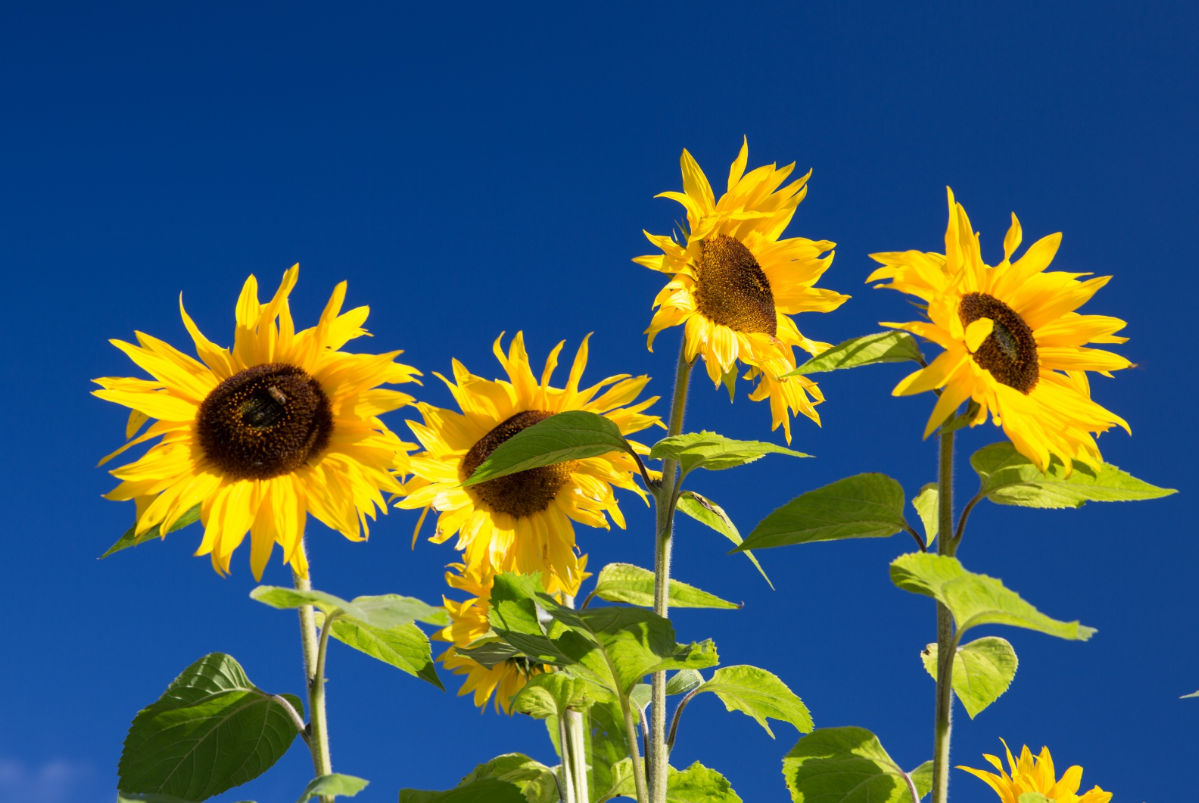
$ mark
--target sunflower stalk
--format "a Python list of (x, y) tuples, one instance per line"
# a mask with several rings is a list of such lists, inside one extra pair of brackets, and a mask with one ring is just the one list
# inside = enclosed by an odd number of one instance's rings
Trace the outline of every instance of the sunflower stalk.
[[(324, 662), (330, 622), (326, 621), (318, 636), (313, 606), (301, 606), (299, 613), (310, 717), (306, 742), (312, 755), (315, 773), (317, 778), (332, 774), (331, 756), (329, 744), (324, 689)], [(301, 575), (293, 570), (294, 584), (297, 590), (305, 592), (313, 589), (309, 577)], [(332, 803), (333, 797), (321, 796), (321, 803)], [(298, 548), (304, 550), (302, 541)]]
[(579, 745), (572, 744), (572, 735), (567, 728), (566, 717), (558, 717), (558, 735), (561, 748), (561, 764), (559, 770), (559, 785), (562, 803), (578, 803), (574, 769), (575, 765), (574, 759)]
[[(948, 777), (952, 715), (952, 670), (956, 643), (951, 612), (946, 606), (937, 602), (937, 631), (938, 657), (936, 684), (932, 803), (948, 803)], [(956, 551), (957, 539), (950, 535), (953, 531), (953, 513), (952, 488), (954, 431), (942, 429), (939, 436), (938, 487), (938, 508), (939, 532), (945, 535), (937, 540), (939, 554), (952, 557)]]
[[(673, 519), (678, 498), (677, 487), (677, 462), (667, 457), (663, 463), (662, 483), (656, 494), (657, 509), (655, 563), (654, 612), (665, 619), (669, 616), (668, 591), (669, 586)], [(666, 741), (666, 671), (653, 673), (651, 687), (651, 730), (649, 763), (650, 803), (665, 803), (667, 790), (669, 752)], [(679, 353), (667, 437), (679, 435), (682, 429), (692, 363), (686, 359), (685, 339)]]

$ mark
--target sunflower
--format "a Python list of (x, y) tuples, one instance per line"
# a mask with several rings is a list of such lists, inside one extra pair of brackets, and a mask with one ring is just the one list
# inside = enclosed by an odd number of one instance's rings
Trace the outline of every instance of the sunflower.
[[(266, 306), (259, 303), (255, 276), (247, 278), (237, 304), (233, 351), (215, 345), (202, 334), (179, 302), (183, 321), (195, 344), (199, 361), (150, 336), (136, 332), (138, 345), (111, 340), (154, 379), (101, 378), (96, 396), (131, 408), (126, 445), (102, 460), (101, 465), (133, 445), (162, 436), (138, 461), (110, 471), (121, 483), (106, 496), (111, 500), (137, 500), (136, 535), (158, 526), (164, 535), (182, 515), (198, 504), (205, 532), (196, 555), (209, 555), (218, 574), (228, 574), (232, 554), (250, 532), (250, 562), (254, 576), (260, 579), (276, 541), (282, 546), (285, 560), (303, 577), (308, 573), (302, 542), (307, 513), (352, 540), (363, 540), (376, 507), (386, 510), (382, 492), (399, 493), (402, 489), (392, 472), (406, 470), (408, 448), (376, 416), (413, 402), (412, 396), (377, 385), (411, 382), (420, 372), (393, 361), (400, 351), (377, 355), (343, 353), (340, 348), (363, 333), (369, 310), (365, 305), (340, 314), (347, 284), (337, 285), (316, 326), (296, 333), (287, 299), (298, 277), (298, 264), (285, 272), (279, 289)], [(134, 437), (143, 424), (154, 419), (144, 434)]]
[(1081, 796), (1077, 794), (1080, 785), (1083, 769), (1077, 765), (1067, 769), (1060, 780), (1056, 780), (1053, 762), (1048, 748), (1044, 746), (1040, 755), (1034, 757), (1027, 746), (1023, 747), (1019, 761), (1015, 761), (1004, 741), (1006, 756), (1011, 774), (1006, 773), (999, 758), (984, 754), (984, 758), (999, 771), (999, 775), (962, 766), (957, 767), (985, 781), (996, 793), (1004, 803), (1017, 803), (1023, 793), (1036, 792), (1057, 803), (1108, 803), (1113, 795), (1096, 786)]
[[(447, 583), (453, 588), (466, 592), (471, 598), (461, 603), (443, 596), (444, 604), (452, 623), (436, 634), (435, 638), (453, 644), (438, 658), (447, 669), (466, 678), (458, 693), (460, 697), (473, 692), (475, 706), (485, 709), (490, 698), (495, 694), (495, 709), (510, 714), (512, 698), (523, 688), (532, 676), (548, 671), (548, 667), (533, 663), (525, 657), (509, 658), (489, 668), (458, 652), (458, 648), (466, 647), (487, 636), (491, 631), (489, 620), (491, 584), (492, 574), (470, 569), (461, 564), (454, 564), (446, 575)], [(581, 573), (586, 563), (586, 555), (580, 559), (579, 569)]]
[(672, 277), (653, 302), (656, 311), (646, 332), (650, 349), (657, 334), (667, 327), (683, 324), (685, 357), (690, 362), (702, 355), (711, 381), (735, 387), (738, 360), (749, 369), (743, 378), (759, 380), (750, 400), (769, 399), (773, 430), (782, 425), (790, 443), (790, 414), (801, 413), (819, 424), (819, 415), (813, 407), (824, 399), (816, 384), (805, 376), (782, 377), (795, 368), (794, 346), (814, 356), (830, 346), (804, 337), (789, 316), (808, 311), (830, 312), (850, 297), (813, 286), (832, 263), (834, 243), (801, 238), (779, 239), (807, 192), (806, 183), (812, 171), (779, 190), (795, 167), (762, 166), (743, 176), (749, 156), (746, 140), (729, 172), (728, 190), (717, 202), (706, 176), (686, 149), (680, 157), (684, 192), (663, 192), (659, 196), (680, 202), (687, 212), (687, 223), (679, 226), (685, 241), (643, 232), (663, 254), (637, 257), (634, 262)]
[(1080, 280), (1085, 274), (1046, 271), (1060, 244), (1061, 234), (1053, 234), (1033, 243), (1015, 263), (1010, 259), (1022, 240), (1021, 226), (1015, 215), (1005, 238), (1003, 262), (992, 268), (982, 262), (978, 240), (965, 211), (950, 192), (945, 254), (912, 251), (872, 254), (881, 265), (866, 281), (891, 280), (886, 286), (926, 300), (928, 321), (882, 324), (904, 330), (936, 343), (945, 349), (932, 363), (906, 377), (892, 392), (898, 396), (942, 389), (926, 428), (925, 438), (949, 418), (963, 401), (971, 399), (980, 406), (971, 426), (985, 422), (988, 412), (1017, 448), (1044, 472), (1055, 455), (1070, 470), (1075, 460), (1094, 466), (1103, 462), (1093, 435), (1118, 425), (1130, 431), (1125, 421), (1091, 400), (1088, 370), (1107, 376), (1132, 364), (1125, 358), (1086, 344), (1119, 344), (1128, 340), (1115, 334), (1126, 325), (1120, 318), (1076, 313), (1111, 277)]
[[(632, 404), (650, 378), (616, 375), (580, 391), (579, 384), (588, 356), (587, 337), (579, 347), (564, 390), (549, 386), (563, 343), (552, 349), (539, 381), (532, 372), (521, 333), (517, 333), (505, 356), (498, 337), (492, 348), (509, 379), (489, 381), (473, 375), (456, 359), (453, 363), (454, 383), (441, 376), (460, 407), (461, 413), (417, 403), (425, 423), (408, 422), (425, 451), (411, 457), (412, 478), (405, 486), (406, 497), (397, 503), (401, 508), (435, 510), (440, 514), (432, 541), (439, 544), (458, 534), (457, 548), (464, 551), (465, 563), (474, 571), (485, 573), (512, 571), (527, 574), (541, 572), (550, 591), (576, 589), (581, 579), (572, 521), (608, 529), (606, 514), (622, 529), (625, 523), (612, 489), (620, 487), (645, 495), (635, 482), (636, 462), (623, 452), (531, 469), (467, 487), (461, 485), (500, 444), (524, 429), (563, 411), (584, 410), (608, 417), (626, 436), (659, 422), (659, 418), (642, 414), (658, 397)], [(641, 454), (649, 452), (641, 445), (633, 444)]]

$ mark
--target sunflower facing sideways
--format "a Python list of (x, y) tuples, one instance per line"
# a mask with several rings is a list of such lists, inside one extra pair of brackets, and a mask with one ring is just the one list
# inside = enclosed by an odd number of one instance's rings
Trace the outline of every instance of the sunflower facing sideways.
[(1114, 795), (1096, 786), (1081, 796), (1076, 793), (1080, 787), (1083, 769), (1079, 766), (1072, 766), (1066, 770), (1060, 780), (1056, 779), (1054, 765), (1048, 748), (1044, 746), (1039, 756), (1033, 756), (1028, 747), (1024, 745), (1018, 763), (1004, 742), (1010, 775), (1004, 769), (999, 757), (983, 754), (988, 762), (999, 771), (999, 775), (962, 766), (957, 767), (985, 781), (996, 793), (1003, 803), (1018, 803), (1021, 795), (1031, 792), (1039, 793), (1055, 803), (1109, 803)]
[(1046, 271), (1060, 244), (1061, 234), (1049, 235), (1031, 245), (1015, 263), (1010, 259), (1022, 240), (1022, 229), (1014, 214), (1004, 242), (1004, 259), (994, 268), (982, 263), (978, 237), (950, 189), (946, 255), (913, 251), (872, 254), (881, 265), (866, 281), (891, 280), (885, 286), (917, 296), (927, 302), (927, 322), (883, 323), (932, 341), (945, 349), (932, 363), (906, 377), (892, 392), (898, 396), (942, 389), (926, 428), (926, 438), (969, 398), (980, 406), (972, 426), (985, 422), (988, 411), (1019, 451), (1045, 472), (1053, 455), (1070, 471), (1074, 461), (1096, 466), (1103, 461), (1093, 436), (1117, 425), (1129, 430), (1124, 420), (1091, 400), (1087, 371), (1104, 374), (1131, 366), (1126, 358), (1086, 344), (1122, 344), (1128, 339), (1116, 335), (1126, 324), (1118, 318), (1074, 312), (1110, 280), (1110, 276), (1079, 281), (1085, 274)]
[(663, 254), (637, 257), (634, 262), (672, 277), (653, 302), (656, 311), (646, 332), (651, 350), (655, 335), (671, 326), (684, 325), (684, 357), (690, 362), (702, 355), (710, 378), (718, 385), (723, 381), (733, 388), (737, 379), (738, 361), (749, 368), (744, 378), (759, 381), (749, 398), (754, 401), (769, 399), (773, 429), (783, 426), (788, 443), (791, 439), (789, 414), (801, 413), (819, 424), (819, 415), (813, 407), (824, 399), (816, 384), (804, 376), (781, 378), (796, 367), (794, 346), (816, 356), (830, 346), (804, 338), (790, 316), (803, 312), (830, 312), (850, 297), (813, 286), (832, 263), (834, 243), (801, 238), (779, 239), (806, 194), (809, 173), (779, 189), (794, 170), (794, 163), (780, 169), (771, 164), (744, 173), (749, 154), (746, 140), (730, 170), (727, 191), (717, 201), (708, 180), (690, 153), (684, 149), (681, 159), (684, 192), (665, 192), (658, 195), (682, 203), (687, 217), (682, 244), (669, 236), (644, 234)]
[[(564, 389), (549, 386), (563, 343), (552, 349), (539, 381), (532, 372), (521, 333), (517, 333), (505, 355), (498, 337), (492, 349), (509, 379), (489, 381), (471, 374), (459, 361), (453, 361), (453, 382), (435, 373), (448, 386), (462, 413), (417, 403), (425, 423), (407, 422), (425, 450), (411, 458), (412, 479), (404, 486), (407, 496), (396, 503), (400, 508), (434, 510), (440, 514), (432, 541), (441, 544), (456, 534), (469, 570), (484, 575), (506, 571), (528, 574), (540, 572), (549, 592), (573, 593), (582, 578), (572, 521), (607, 529), (607, 515), (622, 529), (625, 523), (612, 489), (620, 487), (645, 496), (633, 477), (639, 472), (632, 457), (622, 452), (531, 469), (463, 488), (462, 484), (500, 444), (524, 429), (563, 411), (584, 410), (607, 417), (627, 436), (659, 422), (657, 417), (642, 414), (658, 397), (633, 403), (650, 378), (618, 375), (581, 390), (580, 382), (588, 356), (588, 339), (579, 346)], [(640, 454), (649, 450), (634, 443)]]
[[(523, 657), (509, 658), (489, 668), (458, 652), (458, 648), (466, 647), (487, 636), (491, 631), (489, 616), (492, 575), (468, 568), (461, 564), (454, 564), (446, 575), (447, 583), (453, 588), (466, 592), (472, 597), (463, 603), (443, 597), (445, 607), (452, 623), (436, 634), (435, 638), (452, 644), (438, 659), (454, 674), (467, 676), (457, 694), (462, 696), (473, 692), (475, 705), (483, 710), (494, 693), (496, 710), (511, 714), (511, 700), (525, 685), (530, 677), (548, 671), (546, 667), (531, 662)], [(581, 573), (587, 559), (582, 556), (579, 569)]]
[[(308, 574), (303, 538), (307, 513), (352, 540), (362, 540), (376, 508), (387, 511), (382, 494), (402, 491), (393, 472), (406, 470), (408, 448), (376, 416), (412, 403), (412, 396), (377, 386), (414, 381), (419, 371), (393, 361), (400, 351), (379, 355), (340, 352), (348, 341), (364, 334), (367, 306), (340, 313), (347, 284), (337, 285), (316, 326), (296, 333), (287, 299), (298, 278), (298, 264), (285, 272), (280, 288), (266, 305), (259, 303), (255, 276), (246, 280), (236, 307), (236, 329), (232, 351), (215, 345), (202, 334), (180, 304), (181, 315), (201, 360), (193, 359), (159, 339), (137, 332), (138, 345), (111, 341), (154, 379), (102, 378), (96, 396), (131, 408), (126, 445), (100, 463), (139, 443), (161, 437), (139, 460), (110, 472), (122, 482), (106, 497), (117, 501), (136, 500), (138, 536), (157, 526), (164, 535), (188, 511), (198, 505), (205, 534), (196, 555), (210, 555), (215, 570), (228, 574), (232, 553), (250, 533), (250, 562), (254, 576), (260, 579), (275, 543), (282, 545), (284, 558), (301, 577)], [(134, 437), (143, 424), (154, 419), (144, 434)]]

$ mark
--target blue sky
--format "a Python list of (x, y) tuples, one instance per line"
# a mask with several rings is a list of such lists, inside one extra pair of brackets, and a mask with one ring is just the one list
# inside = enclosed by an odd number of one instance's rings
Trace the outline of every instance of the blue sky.
[[(1085, 645), (1009, 630), (1021, 667), (1008, 694), (972, 722), (959, 712), (953, 760), (977, 766), (999, 743), (1043, 745), (1124, 801), (1189, 798), (1199, 701), (1177, 698), (1199, 687), (1195, 524), (1187, 503), (1195, 486), (1192, 351), (1198, 123), (1193, 8), (1186, 4), (786, 4), (737, 7), (726, 4), (330, 7), (305, 4), (9, 5), (1, 12), (0, 255), (5, 291), (2, 491), (6, 516), (7, 659), (0, 666), (0, 801), (96, 803), (112, 799), (117, 758), (129, 719), (192, 660), (211, 650), (233, 653), (258, 685), (274, 692), (301, 690), (295, 618), (252, 602), (247, 553), (222, 580), (194, 552), (197, 529), (97, 562), (133, 519), (130, 507), (99, 498), (113, 483), (94, 463), (121, 442), (124, 413), (87, 395), (92, 377), (132, 374), (130, 362), (106, 341), (141, 330), (185, 347), (177, 294), (210, 338), (230, 342), (235, 295), (249, 272), (271, 289), (289, 265), (302, 264), (293, 307), (300, 321), (314, 321), (336, 281), (349, 280), (348, 303), (372, 306), (370, 351), (397, 349), (428, 375), (461, 358), (475, 373), (496, 376), (491, 341), (522, 328), (535, 362), (563, 338), (569, 350), (593, 331), (589, 377), (650, 373), (652, 393), (668, 395), (678, 334), (666, 332), (651, 355), (642, 337), (661, 278), (629, 261), (651, 250), (640, 229), (667, 232), (679, 208), (653, 194), (680, 187), (678, 155), (687, 146), (718, 184), (747, 134), (751, 165), (794, 162), (815, 174), (789, 234), (837, 241), (836, 260), (821, 284), (854, 296), (838, 313), (798, 318), (806, 335), (833, 343), (908, 315), (902, 296), (867, 289), (871, 251), (942, 247), (947, 183), (970, 213), (990, 262), (998, 259), (1011, 210), (1020, 215), (1027, 241), (1064, 231), (1055, 268), (1116, 276), (1086, 309), (1127, 319), (1133, 369), (1095, 383), (1095, 396), (1134, 427), (1101, 438), (1105, 458), (1140, 477), (1184, 492), (1157, 502), (1044, 512), (986, 506), (975, 514), (960, 556), (970, 569), (1000, 577), (1046, 613), (1099, 628)], [(932, 604), (892, 588), (886, 565), (911, 546), (903, 537), (762, 552), (775, 592), (717, 536), (683, 521), (676, 546), (676, 577), (746, 605), (738, 612), (678, 612), (682, 639), (714, 638), (724, 661), (773, 669), (808, 703), (818, 725), (866, 726), (908, 768), (931, 755), (933, 686), (917, 657), (934, 632)], [(393, 800), (399, 787), (447, 788), (478, 762), (515, 749), (549, 761), (553, 754), (538, 722), (496, 716), (428, 685), (334, 644), (329, 689), (334, 767), (372, 780), (361, 801)], [(797, 420), (793, 445), (818, 460), (765, 459), (741, 470), (696, 478), (695, 488), (724, 504), (744, 531), (794, 495), (862, 470), (889, 472), (912, 494), (933, 477), (934, 443), (919, 440), (931, 398), (891, 399), (903, 367), (883, 366), (824, 378), (823, 428)], [(416, 514), (395, 510), (359, 545), (313, 526), (309, 543), (316, 586), (340, 595), (397, 592), (437, 601), (452, 548), (409, 541)], [(713, 699), (689, 707), (674, 763), (698, 760), (723, 772), (746, 801), (786, 801), (779, 763), (797, 735), (781, 724), (775, 740)], [(729, 398), (697, 380), (687, 423), (735, 437), (770, 439), (766, 406)], [(631, 493), (623, 501), (630, 529), (577, 532), (593, 563), (652, 563), (652, 514)], [(219, 800), (293, 801), (311, 773), (299, 744), (269, 774)], [(967, 453), (1000, 438), (990, 426), (963, 435), (958, 486), (971, 487)], [(981, 782), (955, 774), (955, 801), (992, 800)], [(421, 397), (444, 406), (450, 398), (434, 379)], [(277, 556), (263, 581), (290, 581)]]

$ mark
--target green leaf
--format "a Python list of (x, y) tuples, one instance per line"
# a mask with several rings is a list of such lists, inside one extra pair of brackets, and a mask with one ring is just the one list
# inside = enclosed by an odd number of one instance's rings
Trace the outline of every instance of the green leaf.
[[(654, 604), (654, 592), (655, 576), (652, 571), (624, 563), (613, 563), (602, 568), (597, 579), (594, 594), (601, 599), (652, 608)], [(727, 601), (689, 585), (672, 579), (669, 583), (669, 603), (671, 607), (684, 608), (703, 608), (740, 609), (741, 605)]]
[(369, 781), (358, 777), (333, 773), (318, 777), (310, 782), (296, 803), (307, 803), (311, 800), (318, 797), (353, 797), (368, 786)]
[[(709, 499), (691, 491), (683, 491), (679, 498), (677, 509), (721, 534), (738, 546), (742, 543), (742, 538), (732, 520), (721, 507)], [(747, 550), (745, 554), (773, 590), (773, 585), (752, 552)]]
[(492, 779), (513, 784), (521, 791), (528, 803), (555, 803), (559, 801), (558, 787), (553, 770), (545, 765), (520, 753), (503, 754), (479, 766), (463, 779), (460, 786), (486, 779)]
[(1181, 699), (1194, 698), (1199, 697), (1199, 691), (1184, 695), (1179, 698)]
[(750, 666), (732, 666), (716, 669), (712, 678), (699, 687), (699, 692), (712, 692), (723, 701), (728, 711), (740, 711), (750, 716), (761, 725), (773, 739), (773, 735), (766, 718), (789, 722), (802, 733), (810, 732), (813, 727), (811, 716), (801, 699), (790, 690), (777, 676), (765, 670)]
[(806, 493), (777, 509), (760, 522), (750, 535), (734, 552), (804, 543), (852, 538), (886, 537), (902, 531), (907, 523), (903, 515), (904, 495), (900, 483), (885, 475), (874, 473), (865, 473), (844, 479)]
[(906, 332), (892, 330), (851, 339), (829, 349), (799, 366), (784, 377), (816, 373), (880, 363), (910, 361), (924, 364), (924, 359), (914, 338)]
[(673, 696), (688, 693), (697, 688), (704, 683), (704, 679), (701, 673), (696, 670), (680, 670), (672, 675), (667, 681), (666, 692), (667, 696)]
[[(741, 799), (732, 789), (728, 781), (719, 773), (696, 762), (682, 772), (669, 766), (666, 799), (667, 803), (741, 803)], [(595, 801), (599, 803), (620, 796), (631, 798), (635, 797), (635, 782), (633, 778), (631, 759), (626, 757), (613, 766), (611, 771), (612, 783)]]
[(924, 529), (926, 546), (932, 545), (938, 533), (939, 526), (938, 515), (939, 493), (937, 483), (928, 483), (922, 487), (916, 497), (912, 499), (912, 505), (922, 522)]
[(1077, 622), (1065, 622), (1046, 617), (995, 578), (967, 572), (956, 558), (928, 553), (914, 553), (901, 556), (891, 563), (891, 580), (902, 589), (932, 597), (948, 607), (955, 619), (959, 636), (972, 627), (985, 624), (1003, 624), (1030, 629), (1069, 640), (1088, 640), (1096, 631)]
[[(1018, 660), (1014, 650), (1009, 642), (999, 637), (985, 637), (958, 647), (954, 655), (952, 686), (959, 699), (972, 719), (1004, 693), (1009, 687), (1017, 670)], [(935, 680), (937, 670), (938, 646), (934, 643), (928, 645), (921, 653), (924, 667)]]
[(538, 617), (537, 609), (539, 604), (545, 600), (558, 604), (543, 593), (539, 574), (521, 575), (508, 572), (494, 577), (490, 600), (489, 623), (498, 636), (518, 651), (540, 663), (566, 666), (576, 662), (563, 653), (556, 643), (548, 636)]
[(485, 778), (445, 791), (429, 791), (410, 789), (401, 789), (399, 795), (399, 803), (530, 803), (528, 799), (517, 784), (492, 778)]
[(1039, 792), (1025, 792), (1020, 795), (1018, 799), (1018, 803), (1055, 803)]
[[(117, 796), (116, 803), (195, 803), (192, 801), (187, 801), (171, 795), (159, 794), (128, 794), (118, 791)], [(253, 803), (249, 801), (242, 801), (242, 803)]]
[(784, 759), (783, 772), (794, 803), (911, 803), (911, 794), (905, 773), (888, 755), (877, 738), (867, 730), (855, 727), (821, 728), (800, 739)]
[(557, 414), (521, 431), (499, 445), (462, 485), (467, 486), (526, 470), (567, 461), (596, 457), (616, 451), (633, 454), (632, 448), (622, 435), (617, 425), (607, 418), (588, 412), (575, 410)]
[(561, 671), (535, 675), (512, 699), (512, 708), (514, 712), (526, 714), (536, 719), (544, 719), (551, 716), (564, 716), (567, 710), (584, 711), (598, 699), (610, 699), (611, 695), (601, 688), (583, 678), (575, 677)]
[(417, 599), (394, 594), (358, 597), (351, 601), (317, 590), (304, 590), (263, 585), (251, 590), (250, 598), (279, 609), (294, 609), (306, 606), (314, 606), (327, 616), (339, 612), (369, 626), (386, 630), (419, 621), (441, 626), (447, 625), (449, 621), (444, 609), (428, 605)]
[[(136, 537), (136, 524), (126, 531), (122, 537), (99, 557), (102, 559), (124, 549), (141, 544), (153, 539), (161, 537), (160, 525), (155, 525), (141, 535)], [(199, 520), (200, 516), (200, 505), (196, 505), (187, 511), (173, 524), (168, 533), (173, 533)]]
[(1020, 454), (1010, 442), (1001, 442), (982, 448), (971, 457), (971, 463), (981, 480), (980, 494), (999, 504), (1039, 508), (1077, 508), (1089, 501), (1107, 502), (1144, 500), (1164, 497), (1176, 493), (1173, 489), (1159, 488), (1137, 479), (1109, 464), (1103, 465), (1097, 470), (1075, 461), (1073, 473), (1067, 476), (1063, 464), (1054, 457), (1047, 473), (1043, 473), (1027, 458)]
[(587, 717), (588, 723), (586, 753), (589, 759), (588, 784), (593, 803), (606, 799), (605, 794), (614, 787), (620, 786), (620, 779), (616, 777), (623, 760), (628, 771), (629, 790), (633, 789), (631, 767), (628, 757), (630, 753), (622, 710), (619, 703), (615, 700), (607, 703), (597, 703), (589, 709)]
[[(392, 628), (378, 628), (344, 616), (334, 619), (329, 635), (346, 645), (432, 684), (444, 691), (444, 687), (439, 679), (431, 653), (431, 646), (428, 636), (412, 622)], [(317, 613), (317, 625), (323, 627), (323, 614)]]
[(630, 692), (629, 697), (630, 703), (639, 710), (643, 710), (650, 704), (652, 697), (652, 688), (650, 684), (644, 683), (637, 683)]
[(739, 466), (752, 462), (768, 454), (781, 454), (799, 457), (810, 457), (805, 454), (770, 443), (755, 441), (744, 441), (729, 439), (716, 433), (704, 431), (699, 433), (689, 433), (666, 438), (651, 447), (650, 459), (664, 459), (669, 458), (677, 460), (683, 476), (695, 469), (722, 470)]
[(922, 799), (931, 791), (933, 784), (933, 763), (931, 760), (923, 763), (908, 773), (917, 790), (918, 797)]
[[(297, 726), (283, 701), (255, 687), (233, 657), (215, 652), (193, 663), (171, 683), (161, 698), (137, 714), (126, 737), (118, 769), (118, 787), (126, 794), (166, 794), (198, 802), (258, 777), (282, 757), (298, 734)], [(297, 697), (282, 695), (299, 716), (303, 717), (303, 705)]]

